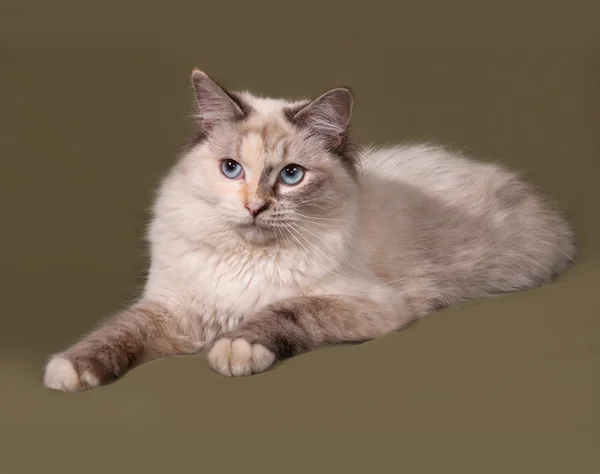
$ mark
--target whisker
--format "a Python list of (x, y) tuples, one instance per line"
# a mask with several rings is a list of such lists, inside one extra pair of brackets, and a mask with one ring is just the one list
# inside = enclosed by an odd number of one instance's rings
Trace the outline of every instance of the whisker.
[[(336, 249), (330, 244), (324, 240), (318, 235), (312, 232), (308, 229), (296, 223), (295, 226), (300, 229), (309, 233), (323, 242), (329, 251), (330, 250), (337, 258), (340, 262), (343, 257), (340, 253), (340, 251)], [(353, 271), (358, 271), (351, 259), (346, 258), (344, 264), (350, 267)], [(311, 245), (316, 246), (313, 242)]]
[(327, 242), (322, 238), (299, 224), (294, 224), (302, 230), (307, 232), (309, 233), (320, 240), (325, 246), (339, 257), (339, 252), (335, 249)]
[[(330, 258), (324, 251), (312, 242), (311, 242), (296, 229), (296, 233), (301, 237), (313, 248), (320, 253), (327, 262), (331, 264), (336, 262)], [(343, 279), (348, 279), (348, 275), (343, 275), (333, 270), (330, 270), (329, 273), (337, 276)], [(339, 257), (339, 253), (329, 246), (327, 247)], [(301, 227), (299, 229), (306, 230)]]
[(303, 220), (293, 220), (289, 222), (299, 223), (304, 222), (311, 225), (317, 226), (322, 228), (333, 229), (343, 229), (344, 227), (345, 226), (338, 225), (334, 225), (323, 223), (317, 221), (313, 221), (305, 219), (301, 219)]
[(327, 221), (341, 222), (345, 222), (345, 220), (344, 219), (334, 218), (328, 218), (313, 216), (308, 216), (304, 214), (300, 213), (296, 211), (292, 211), (294, 214), (302, 217), (308, 219), (320, 220)]

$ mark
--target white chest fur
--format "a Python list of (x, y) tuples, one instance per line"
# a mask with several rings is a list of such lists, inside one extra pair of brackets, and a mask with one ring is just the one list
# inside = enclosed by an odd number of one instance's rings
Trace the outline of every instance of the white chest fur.
[(243, 320), (260, 308), (279, 299), (300, 295), (310, 287), (320, 269), (316, 267), (314, 260), (294, 250), (280, 249), (259, 249), (243, 246), (216, 248), (207, 248), (183, 251), (171, 245), (166, 252), (156, 252), (153, 256), (152, 266), (146, 287), (145, 297), (165, 303), (183, 317), (182, 322), (187, 329), (208, 339), (214, 336), (216, 331), (231, 330)]

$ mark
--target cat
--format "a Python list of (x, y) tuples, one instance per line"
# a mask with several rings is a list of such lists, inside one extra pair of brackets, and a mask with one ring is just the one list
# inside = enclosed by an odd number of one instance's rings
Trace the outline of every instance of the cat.
[(229, 92), (200, 70), (194, 69), (191, 80), (197, 104), (197, 129), (188, 147), (159, 186), (148, 234), (151, 262), (142, 297), (128, 309), (112, 316), (68, 349), (50, 357), (44, 372), (44, 386), (57, 390), (81, 391), (112, 382), (137, 365), (159, 357), (207, 352), (211, 369), (226, 376), (244, 376), (265, 371), (276, 362), (328, 344), (368, 341), (401, 328), (435, 310), (469, 300), (532, 288), (548, 282), (574, 261), (576, 248), (573, 227), (542, 195), (513, 172), (494, 164), (479, 162), (442, 147), (426, 145), (405, 145), (388, 148), (357, 148), (351, 143), (349, 128), (354, 96), (348, 88), (335, 88), (312, 100), (294, 101), (259, 97), (246, 92)]

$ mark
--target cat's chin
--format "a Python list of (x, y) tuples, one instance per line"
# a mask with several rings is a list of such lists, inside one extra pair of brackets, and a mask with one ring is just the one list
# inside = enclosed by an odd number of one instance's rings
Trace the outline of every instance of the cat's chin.
[(273, 228), (269, 226), (253, 223), (255, 224), (242, 225), (238, 225), (236, 230), (242, 239), (251, 244), (265, 246), (276, 242), (276, 235)]

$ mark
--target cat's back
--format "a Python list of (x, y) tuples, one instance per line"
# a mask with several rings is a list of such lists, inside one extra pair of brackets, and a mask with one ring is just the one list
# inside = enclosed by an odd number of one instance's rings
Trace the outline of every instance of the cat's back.
[[(440, 200), (449, 205), (461, 206), (462, 210), (467, 210), (472, 207), (475, 211), (486, 201), (485, 196), (492, 196), (498, 188), (517, 179), (515, 175), (494, 164), (476, 161), (442, 147), (425, 144), (403, 145), (388, 148), (370, 149), (364, 150), (360, 157), (363, 174), (363, 183), (368, 187), (384, 182), (394, 182), (398, 184), (394, 188), (396, 197), (418, 194)], [(474, 207), (472, 198), (474, 195), (480, 197), (479, 202)]]
[(571, 227), (534, 188), (514, 173), (495, 164), (476, 161), (438, 147), (418, 145), (364, 151), (361, 156), (362, 175), (361, 228), (364, 254), (375, 273), (391, 284), (402, 286), (417, 308), (417, 312), (429, 310), (433, 307), (500, 292), (522, 289), (538, 285), (566, 267), (573, 257), (575, 249)]

